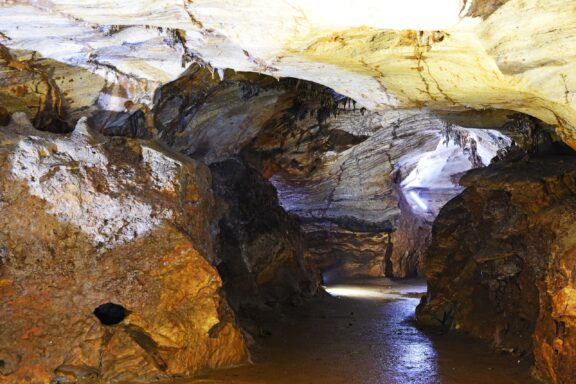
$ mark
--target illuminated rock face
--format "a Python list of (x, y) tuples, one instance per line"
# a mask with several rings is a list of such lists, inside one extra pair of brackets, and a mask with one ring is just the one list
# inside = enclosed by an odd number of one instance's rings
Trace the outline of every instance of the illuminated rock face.
[[(179, 79), (162, 87), (155, 110), (154, 135), (175, 150), (210, 164), (217, 164), (238, 156), (243, 157), (273, 183), (279, 193), (280, 202), (287, 211), (301, 219), (311, 259), (325, 273), (334, 270), (347, 276), (407, 276), (424, 273), (423, 256), (432, 221), (441, 206), (461, 190), (457, 185), (458, 176), (475, 165), (469, 160), (470, 140), (475, 140), (484, 165), (488, 164), (499, 148), (509, 143), (495, 132), (461, 129), (467, 147), (443, 142), (440, 132), (447, 123), (429, 112), (410, 110), (390, 112), (369, 112), (324, 87), (295, 79), (276, 80), (263, 75), (226, 71), (223, 82), (206, 69), (195, 66)], [(411, 196), (419, 193), (430, 207), (418, 208)], [(241, 259), (251, 260), (250, 252)], [(234, 168), (237, 162), (226, 163)]]
[(434, 224), (432, 242), (428, 252), (427, 269), (429, 293), (419, 308), (417, 315), (419, 321), (423, 324), (455, 329), (491, 340), (497, 347), (520, 354), (533, 352), (538, 376), (555, 383), (572, 383), (575, 376), (576, 348), (576, 308), (574, 297), (576, 234), (574, 230), (576, 191), (576, 163), (574, 157), (543, 157), (524, 162), (502, 164), (471, 172), (461, 180), (466, 190), (443, 207)]
[(570, 0), (525, 0), (491, 1), (478, 0), (404, 1), (393, 4), (363, 0), (352, 3), (346, 0), (322, 1), (293, 0), (271, 4), (263, 0), (249, 0), (143, 1), (136, 4), (122, 4), (106, 1), (77, 2), (51, 0), (40, 3), (30, 1), (3, 4), (0, 14), (4, 44), (15, 49), (37, 50), (43, 55), (73, 66), (79, 66), (101, 73), (112, 83), (120, 84), (125, 91), (110, 93), (104, 89), (99, 100), (106, 109), (122, 110), (125, 101), (150, 105), (153, 91), (160, 83), (175, 79), (192, 58), (209, 63), (214, 67), (259, 72), (281, 77), (295, 77), (315, 81), (353, 98), (369, 109), (407, 108), (458, 109), (510, 109), (530, 114), (557, 128), (564, 140), (573, 144), (576, 121), (574, 90), (576, 85), (574, 53), (576, 8)]
[[(0, 122), (3, 145), (0, 253), (2, 311), (0, 337), (20, 337), (0, 346), (1, 374), (47, 378), (58, 365), (58, 375), (102, 376), (108, 379), (130, 379), (128, 373), (137, 371), (139, 375), (188, 374), (203, 366), (220, 366), (244, 360), (243, 344), (220, 292), (220, 278), (211, 265), (228, 260), (233, 252), (215, 253), (216, 222), (207, 167), (166, 153), (159, 146), (126, 139), (97, 140), (85, 134), (85, 119), (70, 137), (33, 133), (21, 114), (11, 116), (21, 122), (6, 129), (12, 112), (23, 112), (42, 130), (64, 132), (75, 126), (80, 117), (90, 117), (90, 126), (107, 135), (155, 139), (179, 153), (216, 167), (231, 160), (252, 166), (276, 186), (283, 208), (300, 219), (312, 262), (325, 271), (336, 268), (348, 275), (403, 276), (421, 273), (432, 219), (444, 203), (461, 190), (455, 185), (462, 172), (480, 164), (460, 147), (439, 145), (444, 119), (492, 120), (486, 127), (501, 127), (505, 109), (533, 115), (552, 126), (566, 143), (576, 148), (576, 23), (576, 4), (568, 0), (406, 0), (394, 2), (363, 0), (295, 0), (281, 1), (248, 0), (140, 1), (136, 2), (47, 0), (43, 1), (4, 1), (0, 7)], [(498, 325), (498, 342), (528, 351), (531, 346), (515, 341), (513, 335), (533, 336), (539, 372), (561, 383), (574, 376), (571, 315), (561, 309), (571, 308), (568, 256), (559, 256), (530, 231), (539, 228), (566, 255), (561, 230), (569, 233), (564, 210), (556, 217), (543, 208), (562, 210), (548, 200), (542, 205), (506, 200), (501, 185), (487, 187), (479, 176), (474, 186), (440, 214), (439, 229), (463, 215), (470, 222), (493, 223), (502, 218), (479, 217), (472, 206), (494, 215), (504, 210), (485, 206), (491, 200), (525, 212), (529, 225), (519, 219), (505, 235), (481, 225), (470, 228), (457, 221), (464, 245), (474, 235), (516, 236), (567, 266), (539, 265), (529, 249), (527, 260), (506, 254), (496, 261), (463, 248), (459, 252), (487, 266), (488, 282), (483, 280), (485, 271), (468, 260), (443, 263), (442, 235), (431, 242), (438, 252), (430, 262), (431, 292), (428, 315), (444, 317), (443, 310), (471, 297), (483, 304), (504, 296), (504, 308), (487, 328), (474, 328), (484, 314), (458, 313), (461, 327), (483, 337), (492, 337)], [(259, 177), (255, 189), (274, 200), (270, 210), (290, 230), (286, 241), (277, 227), (254, 232), (249, 225), (230, 225), (242, 252), (240, 285), (262, 300), (277, 301), (315, 290), (303, 259), (302, 234), (294, 228), (295, 220), (279, 209), (267, 182)], [(337, 106), (338, 117), (313, 95), (324, 87), (294, 80), (278, 82), (264, 75), (315, 81), (357, 101), (356, 108)], [(122, 325), (104, 328), (90, 313), (108, 300), (124, 305), (131, 312)], [(245, 217), (239, 189), (222, 198), (223, 226)], [(510, 281), (518, 282), (542, 308), (535, 326), (506, 320), (516, 314), (533, 321), (538, 305), (514, 301), (519, 297)], [(532, 181), (512, 186), (513, 196), (540, 198)], [(482, 164), (487, 165), (496, 148), (490, 138), (477, 145)], [(554, 237), (547, 232), (546, 222), (561, 228)], [(462, 270), (469, 284), (453, 285)], [(303, 83), (313, 96), (301, 98)], [(37, 318), (37, 328), (29, 327), (29, 318)], [(271, 244), (283, 246), (266, 253)], [(242, 167), (248, 178), (256, 175)]]
[[(0, 171), (0, 322), (0, 383), (48, 382), (53, 377), (81, 378), (98, 377), (107, 382), (138, 379), (151, 380), (172, 375), (190, 375), (202, 368), (227, 366), (245, 361), (246, 355), (243, 339), (235, 324), (235, 317), (221, 293), (222, 282), (211, 262), (214, 258), (212, 236), (216, 219), (209, 170), (203, 164), (171, 154), (157, 146), (126, 139), (104, 139), (91, 135), (82, 120), (72, 134), (60, 136), (34, 130), (23, 114), (14, 114), (12, 123), (0, 132), (0, 152), (2, 167)], [(109, 302), (124, 306), (128, 316), (117, 325), (103, 325), (92, 313), (99, 306)]]
[[(271, 180), (277, 189), (284, 208), (301, 219), (311, 256), (322, 271), (328, 275), (337, 274), (349, 276), (411, 276), (424, 273), (424, 255), (432, 222), (441, 206), (461, 191), (457, 181), (463, 173), (475, 166), (470, 160), (470, 143), (474, 140), (481, 155), (479, 160), (482, 165), (488, 165), (499, 149), (510, 141), (495, 131), (454, 128), (462, 132), (462, 147), (442, 138), (441, 133), (446, 122), (428, 112), (412, 110), (373, 113), (349, 108), (319, 124), (314, 116), (304, 118), (293, 124), (269, 124), (256, 138), (247, 151), (252, 162), (267, 175), (272, 175)], [(424, 206), (419, 208), (413, 195), (421, 195)]]
[[(435, 147), (439, 140), (440, 120), (428, 114), (415, 111), (401, 111), (393, 113), (375, 113), (347, 110), (319, 125), (315, 119), (303, 119), (295, 126), (272, 126), (261, 133), (252, 146), (252, 158), (263, 159), (260, 168), (277, 170), (271, 180), (279, 191), (280, 199), (284, 208), (301, 218), (307, 237), (309, 250), (316, 263), (329, 279), (332, 274), (350, 276), (384, 276), (386, 261), (390, 259), (394, 246), (391, 234), (397, 230), (400, 213), (398, 192), (391, 173), (406, 153), (412, 153), (415, 157)], [(417, 273), (415, 266), (405, 269), (398, 266), (395, 271), (397, 276), (413, 275)], [(413, 169), (414, 163), (405, 167)], [(396, 252), (403, 254), (399, 246)]]

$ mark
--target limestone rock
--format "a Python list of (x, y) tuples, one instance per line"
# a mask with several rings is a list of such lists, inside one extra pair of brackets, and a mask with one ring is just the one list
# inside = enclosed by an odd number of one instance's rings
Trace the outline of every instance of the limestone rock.
[(225, 205), (223, 215), (219, 223), (220, 231), (217, 242), (218, 269), (223, 278), (230, 302), (235, 309), (248, 309), (266, 304), (270, 304), (302, 301), (301, 297), (310, 297), (316, 293), (318, 285), (315, 275), (311, 273), (311, 267), (306, 259), (304, 237), (297, 220), (286, 213), (279, 204), (274, 187), (255, 170), (247, 166), (237, 159), (232, 159), (213, 164), (209, 167), (213, 174), (214, 194)]
[[(460, 129), (459, 145), (441, 139), (442, 128), (449, 123), (429, 112), (412, 110), (388, 112), (369, 112), (330, 89), (309, 82), (292, 79), (277, 79), (257, 74), (228, 71), (218, 74), (196, 65), (190, 68), (182, 78), (161, 87), (154, 112), (156, 138), (178, 151), (212, 165), (230, 158), (242, 157), (272, 182), (279, 192), (280, 202), (285, 209), (302, 220), (307, 247), (314, 262), (324, 273), (338, 268), (342, 274), (352, 276), (383, 276), (386, 263), (392, 263), (387, 275), (403, 277), (424, 273), (423, 252), (433, 219), (442, 204), (461, 191), (453, 177), (474, 166), (470, 160), (470, 144), (474, 139), (483, 164), (488, 164), (499, 148), (502, 135), (492, 131)], [(429, 213), (418, 208), (404, 190), (416, 188), (430, 204)]]
[(318, 82), (352, 98), (371, 110), (426, 107), (439, 110), (508, 109), (529, 114), (555, 127), (565, 141), (574, 145), (576, 120), (574, 90), (576, 82), (574, 53), (576, 8), (570, 0), (466, 0), (375, 2), (371, 0), (359, 0), (353, 3), (345, 0), (294, 0), (272, 3), (262, 0), (196, 0), (192, 2), (143, 0), (137, 4), (123, 3), (121, 9), (113, 2), (96, 0), (79, 3), (61, 0), (35, 1), (7, 2), (0, 7), (1, 36), (11, 48), (39, 51), (42, 56), (98, 72), (127, 92), (111, 97), (102, 91), (102, 105), (111, 110), (121, 110), (125, 100), (148, 103), (158, 85), (177, 78), (191, 60), (209, 64), (218, 71), (223, 68), (264, 73), (278, 77), (294, 77)]
[(251, 73), (236, 72), (228, 70), (219, 74), (197, 65), (192, 65), (180, 79), (165, 85), (160, 89), (157, 103), (154, 112), (156, 135), (160, 141), (165, 143), (173, 149), (194, 158), (203, 160), (207, 164), (223, 161), (240, 154), (241, 150), (251, 142), (261, 129), (277, 119), (288, 110), (297, 94), (289, 87), (290, 79), (278, 81), (272, 77)]
[(574, 369), (576, 359), (576, 309), (573, 302), (575, 263), (574, 253), (576, 237), (574, 226), (576, 201), (576, 159), (567, 156), (535, 158), (526, 162), (502, 163), (468, 173), (461, 181), (466, 190), (443, 207), (434, 225), (432, 240), (427, 259), (428, 296), (419, 307), (417, 316), (420, 323), (453, 329), (491, 340), (496, 346), (520, 355), (533, 352), (538, 376), (555, 383), (572, 383), (576, 373)]
[[(266, 175), (270, 176), (279, 193), (280, 201), (286, 210), (301, 218), (311, 256), (323, 272), (328, 273), (337, 269), (339, 274), (350, 276), (413, 276), (424, 271), (424, 253), (432, 222), (441, 206), (462, 190), (457, 184), (458, 176), (474, 166), (470, 160), (470, 143), (475, 142), (483, 165), (488, 165), (499, 148), (510, 141), (495, 131), (454, 127), (460, 134), (459, 144), (442, 137), (443, 128), (448, 123), (429, 112), (410, 110), (387, 112), (370, 112), (357, 108), (350, 104), (349, 108), (339, 107), (337, 115), (331, 115), (320, 124), (315, 115), (307, 115), (293, 122), (289, 120), (277, 120), (263, 129), (245, 153), (249, 160)], [(420, 194), (428, 206), (421, 209), (410, 194)]]
[[(47, 382), (52, 377), (78, 379), (96, 377), (108, 382), (192, 374), (205, 367), (215, 368), (242, 362), (247, 358), (243, 339), (235, 324), (235, 318), (221, 292), (222, 281), (210, 262), (213, 258), (211, 236), (216, 221), (209, 171), (205, 166), (170, 153), (157, 145), (128, 139), (103, 139), (90, 133), (83, 119), (72, 134), (57, 135), (36, 131), (22, 114), (15, 113), (11, 124), (0, 132), (0, 250), (0, 337), (1, 383)], [(103, 325), (92, 313), (98, 306), (109, 302), (122, 305), (129, 315), (118, 325)]]

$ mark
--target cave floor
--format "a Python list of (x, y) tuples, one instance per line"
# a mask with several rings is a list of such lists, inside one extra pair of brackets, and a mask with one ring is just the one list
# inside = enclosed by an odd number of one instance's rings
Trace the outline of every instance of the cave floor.
[(426, 288), (424, 281), (416, 280), (371, 279), (350, 281), (328, 286), (327, 290), (335, 297), (326, 295), (289, 311), (281, 321), (270, 322), (261, 333), (270, 335), (259, 339), (253, 351), (253, 364), (226, 370), (210, 372), (180, 383), (195, 384), (245, 383), (256, 384), (336, 384), (340, 383), (355, 384), (404, 384), (408, 383), (429, 384), (433, 383), (454, 384), (491, 384), (536, 383), (529, 375), (530, 363), (506, 354), (493, 351), (487, 344), (461, 335), (445, 335), (424, 333), (414, 326), (414, 310)]

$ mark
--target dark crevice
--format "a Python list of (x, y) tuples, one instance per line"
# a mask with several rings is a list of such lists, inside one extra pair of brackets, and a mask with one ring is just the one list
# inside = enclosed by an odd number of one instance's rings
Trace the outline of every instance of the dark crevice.
[(109, 302), (101, 305), (96, 308), (93, 313), (100, 321), (104, 325), (113, 325), (121, 323), (128, 315), (129, 313), (123, 306)]

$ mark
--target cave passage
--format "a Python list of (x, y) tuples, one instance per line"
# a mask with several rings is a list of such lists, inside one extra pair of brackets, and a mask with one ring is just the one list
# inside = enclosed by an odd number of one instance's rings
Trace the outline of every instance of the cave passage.
[(208, 383), (262, 384), (267, 383), (288, 384), (299, 383), (330, 384), (347, 383), (362, 384), (366, 383), (395, 384), (413, 383), (424, 384), (487, 384), (526, 384), (535, 383), (529, 374), (530, 363), (523, 359), (517, 359), (505, 354), (495, 354), (488, 344), (462, 335), (427, 333), (415, 327), (414, 311), (426, 289), (426, 285), (423, 279), (407, 279), (367, 278), (335, 282), (326, 287), (327, 294), (298, 308), (293, 308), (280, 323), (274, 321), (267, 323), (264, 335), (272, 334), (258, 341), (261, 346), (254, 351), (253, 365), (209, 373), (192, 380), (182, 380), (179, 384)]

